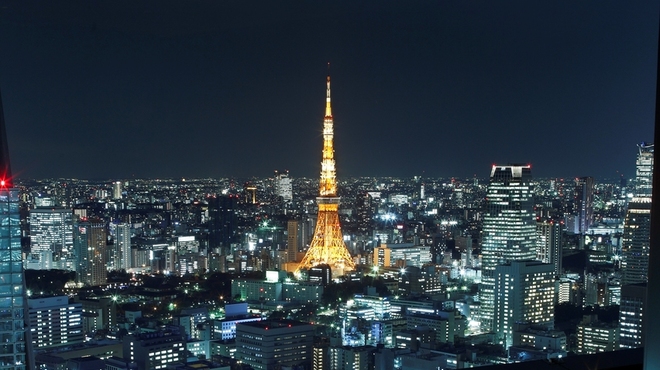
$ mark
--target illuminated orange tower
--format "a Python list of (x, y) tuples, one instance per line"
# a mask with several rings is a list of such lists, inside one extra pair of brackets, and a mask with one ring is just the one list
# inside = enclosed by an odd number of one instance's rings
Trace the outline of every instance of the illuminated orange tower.
[(320, 264), (326, 264), (331, 267), (333, 277), (341, 276), (346, 271), (355, 270), (355, 265), (349, 252), (343, 240), (338, 213), (340, 199), (337, 195), (336, 176), (333, 141), (333, 119), (331, 110), (330, 75), (327, 79), (326, 111), (324, 119), (323, 134), (324, 142), (322, 156), (320, 186), (320, 193), (317, 198), (318, 210), (318, 219), (312, 240), (308, 250), (298, 267), (298, 271), (302, 269), (309, 269)]

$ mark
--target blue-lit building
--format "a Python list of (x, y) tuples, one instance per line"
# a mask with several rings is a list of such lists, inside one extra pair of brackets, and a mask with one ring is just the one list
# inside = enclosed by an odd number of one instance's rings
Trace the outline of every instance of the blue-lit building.
[(0, 370), (18, 370), (29, 369), (28, 361), (31, 365), (27, 336), (25, 321), (26, 309), (26, 301), (23, 262), (21, 250), (21, 241), (19, 203), (19, 189), (13, 187), (5, 127), (4, 116), (0, 100), (0, 293)]

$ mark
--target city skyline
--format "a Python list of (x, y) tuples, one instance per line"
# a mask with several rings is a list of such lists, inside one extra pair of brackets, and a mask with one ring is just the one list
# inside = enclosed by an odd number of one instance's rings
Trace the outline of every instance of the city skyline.
[(634, 177), (634, 154), (628, 149), (641, 141), (653, 141), (653, 116), (657, 51), (658, 1), (636, 4), (605, 2), (538, 4), (440, 3), (308, 4), (256, 2), (244, 5), (201, 1), (190, 3), (142, 1), (89, 4), (85, 1), (16, 3), (0, 0), (0, 51), (0, 85), (15, 176), (22, 178), (122, 178), (266, 177), (276, 169), (289, 169), (292, 177), (318, 177), (323, 88), (318, 88), (330, 65), (334, 88), (338, 178), (369, 176), (486, 177), (491, 164), (530, 163), (537, 177)]

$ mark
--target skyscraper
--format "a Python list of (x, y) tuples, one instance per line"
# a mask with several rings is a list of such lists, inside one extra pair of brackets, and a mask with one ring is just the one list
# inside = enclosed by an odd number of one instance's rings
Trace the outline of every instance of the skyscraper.
[(282, 172), (275, 171), (274, 180), (275, 195), (285, 203), (293, 201), (293, 196), (292, 183), (288, 171)]
[(546, 326), (549, 330), (553, 328), (554, 324), (555, 278), (554, 265), (543, 263), (539, 261), (511, 261), (510, 263), (496, 266), (494, 275), (495, 285), (494, 290), (496, 299), (494, 301), (494, 330), (507, 348), (513, 344), (513, 329), (515, 323), (527, 323)]
[(122, 182), (120, 181), (117, 181), (113, 182), (113, 199), (120, 200), (118, 199), (122, 199)]
[(593, 221), (594, 185), (594, 181), (593, 177), (581, 177), (575, 179), (575, 195), (574, 204), (575, 206), (574, 213), (576, 217), (577, 229), (580, 234), (586, 234)]
[(621, 298), (619, 314), (619, 333), (620, 337), (619, 344), (621, 349), (632, 348), (638, 348), (644, 346), (644, 340), (643, 311), (646, 300), (646, 293), (647, 287), (646, 283), (625, 285), (621, 287)]
[(561, 222), (553, 219), (539, 219), (536, 224), (537, 238), (537, 254), (536, 259), (554, 266), (555, 276), (560, 276), (562, 267), (562, 237)]
[(638, 147), (638, 154), (636, 162), (636, 183), (633, 198), (629, 204), (624, 223), (622, 243), (622, 267), (623, 275), (622, 284), (646, 283), (648, 279), (648, 270), (650, 245), (652, 190), (654, 144), (640, 143)]
[(26, 329), (26, 320), (27, 304), (21, 248), (21, 241), (19, 205), (19, 189), (13, 187), (13, 180), (11, 171), (2, 103), (0, 97), (0, 289), (3, 293), (0, 299), (0, 338), (2, 338), (0, 346), (0, 370), (24, 370), (32, 367), (33, 363), (28, 344)]
[(623, 270), (622, 284), (629, 284), (644, 283), (648, 281), (648, 270), (650, 243), (651, 221), (651, 197), (634, 197), (629, 204), (624, 223), (622, 242), (622, 272)]
[(90, 286), (102, 285), (107, 282), (107, 233), (105, 223), (100, 220), (87, 220), (77, 224), (74, 230), (74, 248), (76, 251), (78, 262), (76, 269), (76, 277), (79, 283)]
[(30, 223), (30, 249), (31, 257), (28, 261), (28, 268), (33, 269), (56, 269), (73, 270), (75, 265), (73, 246), (73, 213), (70, 209), (58, 208), (37, 208), (31, 210), (29, 215)]
[(638, 155), (636, 161), (636, 174), (635, 195), (642, 197), (650, 197), (652, 193), (653, 183), (654, 152), (654, 144), (643, 142), (637, 145), (638, 149)]
[(344, 242), (339, 220), (338, 209), (340, 202), (340, 198), (337, 194), (336, 175), (333, 140), (334, 136), (333, 119), (331, 108), (330, 85), (330, 76), (327, 77), (326, 106), (323, 134), (324, 140), (321, 168), (320, 193), (317, 198), (318, 210), (318, 218), (311, 244), (298, 269), (309, 269), (320, 264), (326, 264), (331, 266), (333, 276), (340, 276), (346, 271), (354, 270), (355, 264)]
[(481, 328), (485, 331), (493, 331), (495, 327), (493, 321), (495, 302), (495, 270), (497, 266), (519, 260), (534, 260), (536, 256), (536, 222), (535, 218), (531, 169), (530, 165), (511, 165), (503, 166), (493, 165), (486, 196), (486, 208), (483, 220), (482, 257), (482, 280), (479, 291), (480, 300)]
[(126, 223), (120, 223), (115, 226), (114, 231), (115, 235), (114, 239), (115, 243), (115, 269), (122, 270), (130, 270), (132, 266), (131, 243), (131, 231), (130, 224)]

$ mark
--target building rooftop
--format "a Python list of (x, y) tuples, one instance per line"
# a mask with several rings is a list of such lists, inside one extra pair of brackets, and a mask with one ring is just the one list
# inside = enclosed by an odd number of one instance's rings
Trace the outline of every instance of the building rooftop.
[(248, 326), (256, 328), (260, 328), (265, 330), (283, 328), (290, 327), (294, 327), (311, 326), (312, 324), (306, 322), (302, 322), (293, 320), (266, 320), (264, 321), (259, 321), (244, 323), (240, 323), (236, 326)]

